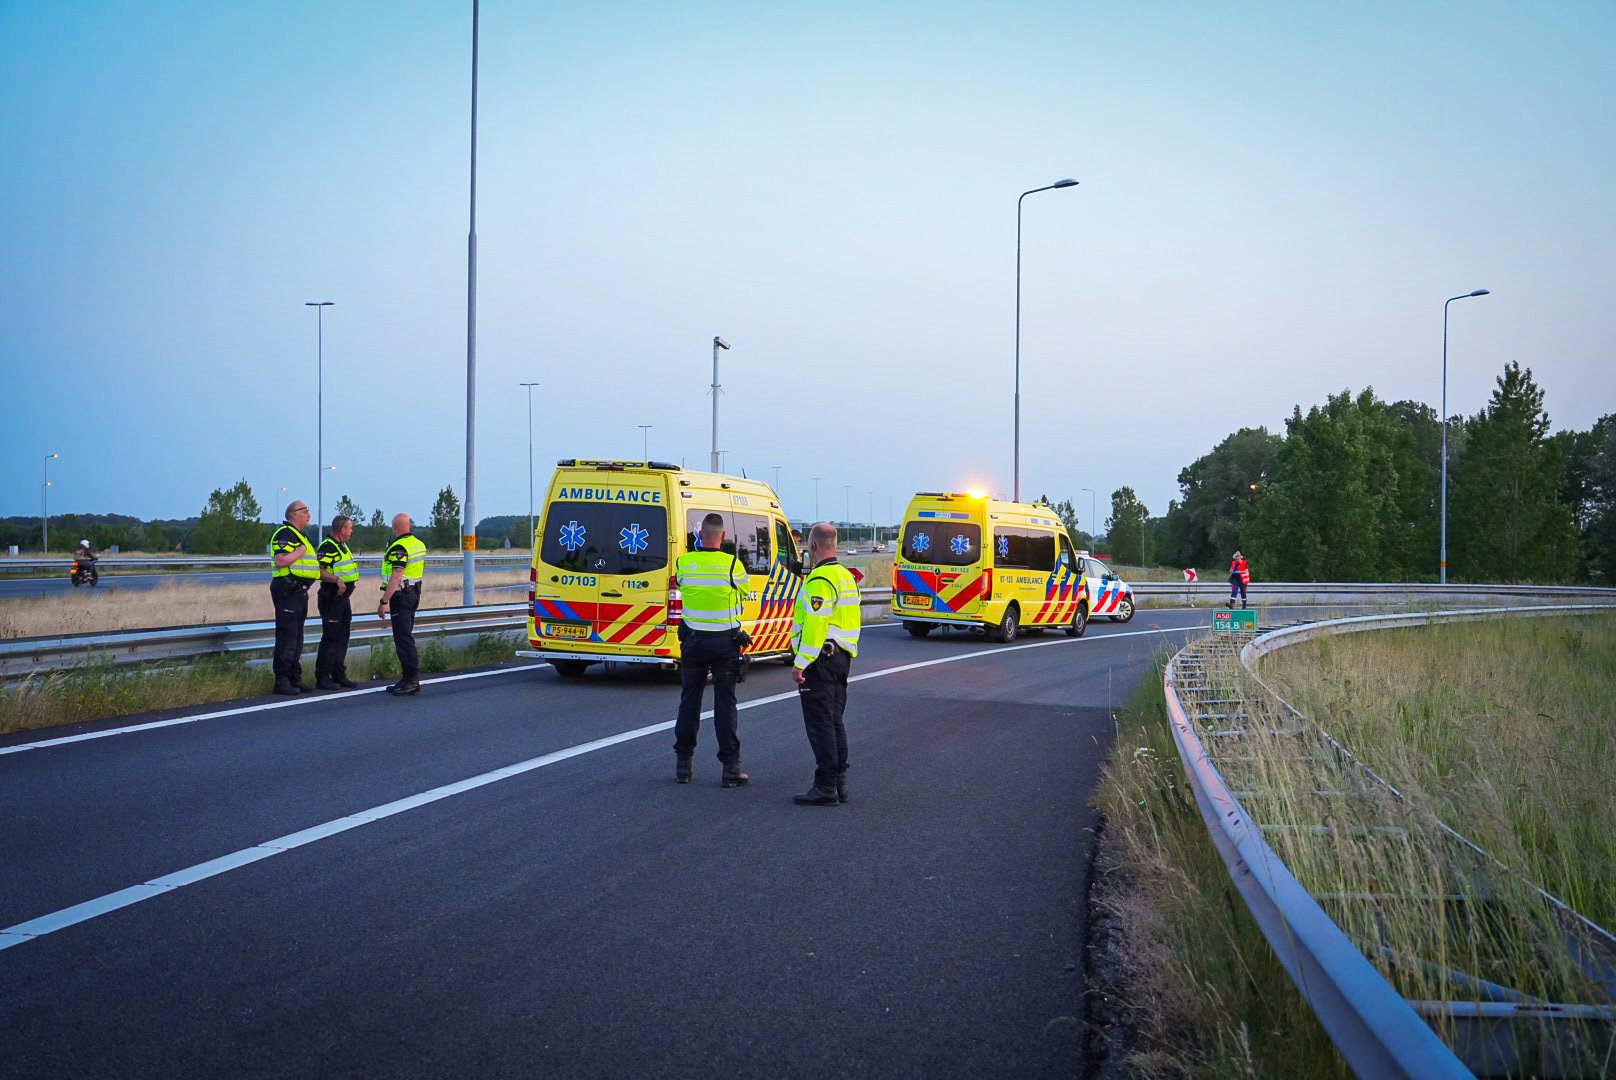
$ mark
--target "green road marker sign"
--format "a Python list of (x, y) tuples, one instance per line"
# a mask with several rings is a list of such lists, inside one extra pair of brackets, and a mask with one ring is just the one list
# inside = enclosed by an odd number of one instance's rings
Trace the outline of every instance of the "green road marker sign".
[(1249, 609), (1221, 609), (1213, 611), (1212, 630), (1216, 632), (1239, 633), (1256, 633), (1258, 628), (1257, 611)]

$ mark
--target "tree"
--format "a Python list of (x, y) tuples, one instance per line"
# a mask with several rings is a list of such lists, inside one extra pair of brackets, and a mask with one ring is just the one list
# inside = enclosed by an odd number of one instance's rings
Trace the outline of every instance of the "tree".
[(190, 549), (199, 554), (237, 554), (263, 550), (268, 538), (259, 520), (262, 510), (245, 479), (228, 489), (217, 489), (212, 492), (191, 538)]
[(460, 504), (451, 487), (446, 486), (439, 493), (433, 506), (429, 533), (431, 546), (439, 549), (458, 550), (460, 546), (460, 527), (461, 509)]
[(1588, 577), (1606, 585), (1616, 584), (1616, 413), (1601, 418), (1589, 433), (1586, 472), (1588, 518), (1584, 531), (1584, 566)]
[(1543, 407), (1543, 392), (1533, 380), (1531, 371), (1512, 361), (1505, 367), (1485, 410), (1468, 421), (1468, 439), (1462, 456), (1451, 459), (1450, 575), (1472, 581), (1528, 581), (1546, 583), (1565, 581), (1573, 571), (1578, 553), (1578, 536), (1572, 507), (1567, 500), (1566, 464), (1561, 446), (1548, 439), (1549, 419)]
[(1050, 506), (1062, 522), (1074, 547), (1080, 550), (1088, 550), (1093, 542), (1093, 537), (1079, 528), (1079, 520), (1072, 500), (1068, 498), (1059, 502), (1052, 502), (1046, 495), (1040, 497), (1039, 502)]
[(1184, 498), (1170, 505), (1163, 532), (1164, 556), (1181, 567), (1216, 564), (1240, 547), (1241, 525), (1270, 477), (1282, 439), (1263, 428), (1242, 428), (1219, 443), (1213, 450), (1182, 470), (1177, 477)]
[(1145, 549), (1149, 511), (1139, 500), (1131, 487), (1124, 486), (1112, 493), (1112, 513), (1106, 524), (1107, 529), (1106, 544), (1108, 553), (1117, 561), (1129, 562), (1138, 557), (1140, 566), (1148, 565), (1148, 553)]
[(335, 514), (349, 517), (357, 526), (364, 523), (365, 513), (361, 507), (351, 499), (348, 495), (344, 494), (338, 498), (335, 508)]

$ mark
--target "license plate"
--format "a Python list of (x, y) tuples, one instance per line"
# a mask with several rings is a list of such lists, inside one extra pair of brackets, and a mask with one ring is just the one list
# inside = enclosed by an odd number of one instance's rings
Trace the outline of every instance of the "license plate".
[(902, 606), (928, 609), (932, 608), (931, 597), (925, 595), (915, 594), (901, 594), (901, 600)]
[(586, 625), (558, 623), (544, 623), (543, 632), (545, 636), (558, 638), (578, 640), (588, 640), (590, 633), (590, 628)]

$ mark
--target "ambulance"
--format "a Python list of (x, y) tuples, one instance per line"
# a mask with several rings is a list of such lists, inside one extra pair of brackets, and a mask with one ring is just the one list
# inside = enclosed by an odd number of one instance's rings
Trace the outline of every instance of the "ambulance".
[(1074, 548), (1058, 516), (1048, 505), (997, 501), (978, 494), (933, 492), (916, 494), (907, 508), (894, 563), (892, 613), (914, 637), (923, 638), (939, 625), (976, 629), (1001, 642), (1015, 641), (1022, 629), (1061, 628), (1070, 636), (1082, 636), (1090, 614), (1089, 598)]
[(743, 628), (753, 639), (745, 651), (747, 658), (789, 657), (792, 610), (802, 579), (789, 524), (771, 487), (756, 480), (688, 470), (666, 462), (567, 460), (558, 461), (536, 532), (529, 590), (528, 648), (516, 655), (547, 660), (561, 676), (577, 677), (591, 665), (606, 662), (654, 664), (669, 670), (678, 667), (681, 600), (675, 571), (678, 555), (697, 548), (701, 521), (710, 512), (724, 517), (726, 538), (722, 549), (735, 557), (751, 577), (752, 587), (743, 604)]
[(1078, 556), (1091, 604), (1090, 617), (1106, 616), (1113, 622), (1124, 623), (1131, 621), (1135, 613), (1135, 597), (1131, 586), (1120, 578), (1111, 567), (1094, 558), (1086, 551), (1079, 551)]

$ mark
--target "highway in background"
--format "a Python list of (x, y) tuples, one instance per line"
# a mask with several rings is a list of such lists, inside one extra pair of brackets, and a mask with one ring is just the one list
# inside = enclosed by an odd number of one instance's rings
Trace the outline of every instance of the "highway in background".
[[(196, 721), (59, 744), (54, 740), (172, 718), (166, 714), (0, 738), (0, 815), (8, 825), (0, 891), (0, 1002), (2, 1075), (458, 1075), (874, 1077), (1073, 1076), (1084, 1069), (1084, 937), (1093, 789), (1113, 734), (1112, 716), (1159, 651), (1177, 646), (1205, 613), (1144, 611), (1129, 625), (1094, 624), (1082, 640), (1049, 633), (1005, 646), (958, 634), (914, 641), (895, 625), (869, 627), (848, 706), (853, 803), (840, 808), (795, 807), (789, 796), (809, 785), (812, 763), (786, 668), (762, 663), (741, 687), (746, 789), (720, 789), (710, 722), (704, 722), (695, 785), (673, 784), (671, 742), (678, 687), (654, 671), (597, 668), (569, 681), (542, 665), (428, 680), (421, 698), (399, 700), (371, 691), (190, 710)], [(50, 916), (100, 898), (79, 913), (115, 909), (55, 930)], [(388, 814), (389, 803), (460, 783)]]
[[(267, 556), (264, 568), (242, 571), (150, 572), (102, 572), (97, 586), (80, 586), (77, 591), (88, 597), (103, 591), (123, 588), (150, 589), (166, 583), (197, 585), (262, 584), (267, 590), (270, 577)], [(0, 600), (25, 598), (56, 594), (74, 589), (65, 566), (60, 576), (45, 578), (0, 578)], [(445, 566), (428, 565), (427, 572), (434, 575), (452, 575), (458, 579), (463, 573), (461, 565)], [(526, 569), (520, 562), (495, 566), (479, 566), (479, 574), (487, 574), (510, 570), (521, 572)], [(362, 578), (379, 580), (379, 570), (373, 565), (362, 567)]]

